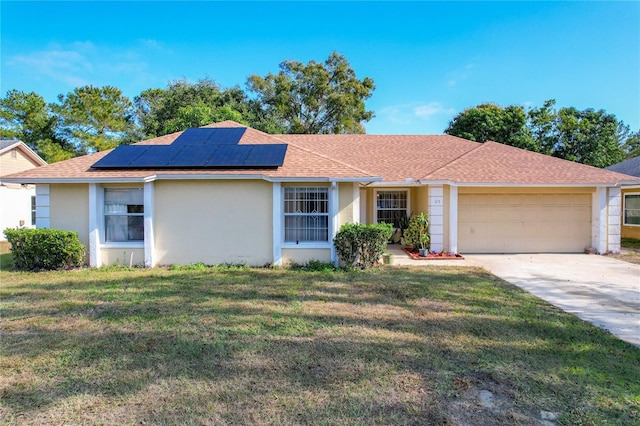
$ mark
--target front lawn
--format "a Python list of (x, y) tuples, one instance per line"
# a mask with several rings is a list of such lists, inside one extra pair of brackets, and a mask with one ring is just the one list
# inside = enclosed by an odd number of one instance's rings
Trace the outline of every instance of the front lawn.
[(132, 270), (116, 269), (61, 271), (42, 273), (0, 272), (0, 424), (386, 424), (539, 424), (541, 416), (557, 415), (556, 423), (569, 425), (640, 424), (640, 350), (478, 269), (435, 266), (416, 268), (389, 267), (363, 272), (314, 272), (279, 269), (212, 268)]

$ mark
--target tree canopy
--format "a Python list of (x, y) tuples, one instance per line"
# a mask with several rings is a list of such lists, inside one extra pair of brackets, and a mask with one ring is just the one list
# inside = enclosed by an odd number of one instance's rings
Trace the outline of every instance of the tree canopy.
[(53, 106), (53, 110), (58, 114), (65, 137), (73, 143), (81, 150), (88, 152), (102, 151), (113, 148), (122, 143), (134, 141), (135, 129), (133, 103), (117, 88), (108, 85), (101, 88), (88, 85), (78, 88), (66, 95), (59, 95), (58, 99), (60, 103)]
[(4, 98), (0, 99), (0, 137), (21, 140), (40, 155), (47, 162), (59, 161), (71, 158), (77, 154), (74, 145), (60, 136), (60, 119), (52, 110), (52, 106), (47, 104), (43, 97), (33, 92), (26, 93), (14, 89), (9, 91)]
[(479, 142), (485, 142), (490, 140), (534, 151), (539, 151), (535, 141), (526, 126), (527, 115), (523, 107), (512, 105), (505, 108), (489, 103), (484, 103), (475, 107), (466, 109), (455, 117), (450, 123), (445, 133)]
[(586, 109), (582, 111), (572, 107), (555, 108), (555, 100), (546, 100), (542, 107), (533, 107), (527, 111), (521, 106), (511, 105), (504, 108), (494, 104), (481, 104), (476, 107), (466, 109), (455, 117), (444, 132), (479, 142), (490, 140), (549, 155), (598, 167), (605, 167), (621, 161), (637, 147), (636, 134), (631, 133), (629, 127), (618, 121), (615, 116), (602, 110)]
[(280, 72), (262, 77), (255, 75), (248, 78), (247, 84), (250, 91), (255, 94), (266, 115), (274, 117), (283, 122), (288, 133), (316, 134), (321, 133), (365, 133), (363, 123), (373, 118), (373, 112), (365, 109), (365, 100), (369, 98), (375, 88), (373, 80), (367, 76), (360, 81), (344, 56), (333, 52), (323, 64), (312, 60), (306, 64), (296, 61), (285, 61), (280, 64)]

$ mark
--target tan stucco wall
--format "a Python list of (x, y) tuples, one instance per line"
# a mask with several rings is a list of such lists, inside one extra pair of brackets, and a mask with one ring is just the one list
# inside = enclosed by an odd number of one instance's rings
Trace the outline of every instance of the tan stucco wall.
[(273, 196), (272, 184), (262, 181), (160, 181), (155, 183), (155, 251), (158, 265), (203, 263), (208, 264), (228, 263), (254, 265), (264, 265), (273, 261), (272, 227)]
[(428, 214), (428, 189), (427, 185), (422, 187), (412, 188), (411, 194), (412, 196), (410, 203), (410, 213), (414, 215), (418, 215), (423, 212)]
[(88, 184), (50, 184), (50, 228), (77, 232), (81, 243), (85, 245), (88, 256), (89, 244), (89, 205)]
[[(131, 264), (133, 266), (144, 266), (145, 262), (144, 255), (144, 249), (118, 248), (101, 248), (101, 261), (103, 265), (115, 265), (128, 266)], [(133, 252), (133, 258), (130, 256)]]
[(38, 166), (38, 164), (34, 162), (20, 150), (15, 148), (0, 155), (0, 176), (4, 176), (15, 173), (34, 168)]
[(627, 238), (640, 239), (640, 226), (628, 226), (624, 225), (624, 194), (633, 193), (640, 193), (640, 188), (636, 189), (622, 189), (622, 196), (623, 202), (621, 212), (621, 238)]
[(372, 188), (366, 187), (360, 189), (360, 198), (365, 197), (365, 216), (366, 220), (361, 222), (364, 224), (372, 224), (373, 218), (374, 193)]
[(356, 203), (359, 203), (359, 200), (354, 200), (354, 188), (357, 188), (358, 183), (338, 183), (339, 196), (338, 217), (338, 230), (344, 223), (354, 223), (356, 219), (354, 216), (354, 210), (356, 207)]
[(331, 249), (301, 249), (295, 248), (291, 249), (287, 248), (282, 248), (282, 257), (283, 265), (294, 263), (299, 264), (305, 264), (312, 260), (317, 260), (323, 262), (331, 262)]

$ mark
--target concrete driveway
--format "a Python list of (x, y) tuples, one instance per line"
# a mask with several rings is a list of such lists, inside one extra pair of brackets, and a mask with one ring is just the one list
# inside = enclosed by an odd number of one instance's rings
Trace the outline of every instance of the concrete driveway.
[(624, 340), (640, 347), (640, 265), (633, 264), (603, 256), (580, 254), (522, 254), (506, 255), (465, 255), (465, 263), (469, 265), (481, 266), (502, 279), (520, 287), (562, 309), (607, 330)]

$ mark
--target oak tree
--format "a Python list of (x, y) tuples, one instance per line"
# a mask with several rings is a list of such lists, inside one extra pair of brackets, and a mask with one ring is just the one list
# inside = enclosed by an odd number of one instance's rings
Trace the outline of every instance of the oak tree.
[(363, 123), (369, 121), (373, 116), (373, 112), (366, 110), (365, 102), (372, 94), (375, 87), (372, 78), (359, 79), (345, 57), (334, 51), (323, 64), (312, 60), (306, 64), (296, 61), (288, 60), (280, 63), (280, 71), (276, 74), (269, 74), (264, 77), (253, 75), (248, 78), (247, 87), (256, 97), (263, 110), (266, 117), (274, 118), (281, 123), (288, 133), (318, 134), (323, 133), (365, 133)]

